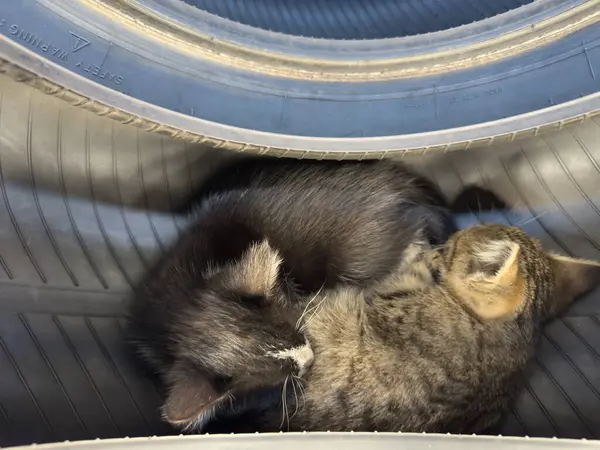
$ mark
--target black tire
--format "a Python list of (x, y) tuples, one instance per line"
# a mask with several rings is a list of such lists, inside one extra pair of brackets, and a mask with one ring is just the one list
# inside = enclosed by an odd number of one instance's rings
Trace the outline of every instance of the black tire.
[(532, 134), (584, 118), (600, 109), (598, 90), (600, 63), (600, 0), (541, 0), (479, 22), (431, 34), (379, 40), (321, 40), (274, 33), (222, 19), (176, 0), (20, 0), (0, 5), (0, 71), (100, 113), (153, 130), (192, 141), (202, 140), (235, 150), (296, 157), (379, 158), (397, 151), (464, 148)]

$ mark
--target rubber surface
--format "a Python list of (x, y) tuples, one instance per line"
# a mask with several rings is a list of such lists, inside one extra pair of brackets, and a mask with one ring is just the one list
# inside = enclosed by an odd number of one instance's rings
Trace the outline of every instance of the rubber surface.
[(255, 27), (282, 33), (316, 38), (337, 39), (379, 39), (429, 33), (458, 26), (487, 18), (531, 2), (533, 0), (505, 0), (501, 1), (461, 0), (446, 0), (441, 2), (429, 0), (377, 0), (370, 2), (358, 0), (255, 0), (249, 3), (238, 0), (183, 0), (189, 4), (221, 17)]
[[(519, 119), (507, 127), (505, 119), (521, 114), (543, 117), (551, 105), (561, 105), (598, 92), (598, 72), (600, 65), (600, 11), (596, 0), (540, 0), (484, 21), (432, 34), (385, 40), (347, 41), (320, 40), (269, 33), (221, 19), (175, 0), (140, 0), (134, 3), (165, 19), (167, 30), (137, 27), (129, 12), (105, 12), (96, 0), (24, 0), (5, 4), (0, 9), (0, 33), (4, 39), (20, 46), (19, 55), (27, 58), (62, 89), (72, 90), (110, 107), (116, 107), (106, 92), (125, 94), (130, 105), (150, 116), (168, 116), (160, 122), (173, 128), (177, 137), (200, 127), (207, 128), (206, 135), (226, 144), (233, 140), (236, 147), (257, 146), (274, 155), (289, 150), (305, 151), (308, 157), (319, 157), (325, 152), (354, 155), (409, 148), (402, 138), (414, 136), (414, 148), (455, 144), (454, 135), (464, 136), (460, 142), (483, 141), (499, 134), (516, 135), (522, 131)], [(590, 7), (574, 22), (582, 26), (573, 28), (563, 24), (542, 32), (543, 25), (583, 7)], [(417, 61), (441, 51), (424, 69)], [(518, 39), (521, 45), (501, 44), (503, 35)], [(94, 81), (81, 93), (81, 77)], [(203, 41), (203, 26), (210, 28), (210, 42)], [(484, 50), (475, 50), (491, 42), (499, 42)], [(484, 136), (477, 125), (486, 123)], [(560, 115), (554, 123), (569, 119)], [(225, 52), (231, 61), (219, 57)]]
[[(0, 76), (0, 446), (105, 437), (140, 436), (169, 433), (158, 415), (159, 395), (150, 382), (133, 365), (122, 340), (124, 314), (131, 285), (185, 227), (185, 219), (169, 214), (213, 169), (235, 154), (191, 145), (149, 133), (88, 113)], [(527, 231), (541, 238), (547, 249), (600, 261), (600, 122), (591, 120), (573, 128), (488, 151), (458, 152), (425, 156), (406, 160), (433, 179), (451, 199), (468, 185), (479, 185), (497, 192), (513, 209), (482, 214), (475, 212), (455, 217), (462, 227), (484, 220), (522, 225)], [(502, 434), (600, 439), (600, 290), (577, 302), (564, 317), (548, 325), (528, 382), (515, 407), (502, 426)]]

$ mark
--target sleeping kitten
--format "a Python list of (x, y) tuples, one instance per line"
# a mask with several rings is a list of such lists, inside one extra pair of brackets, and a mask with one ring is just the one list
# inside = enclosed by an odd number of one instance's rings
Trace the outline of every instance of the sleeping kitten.
[(369, 294), (351, 287), (320, 294), (311, 304), (314, 311), (304, 325), (314, 352), (314, 361), (303, 382), (287, 386), (286, 406), (259, 413), (240, 416), (228, 431), (324, 430), (339, 431), (394, 431), (472, 433), (481, 432), (498, 421), (520, 386), (526, 366), (533, 356), (543, 323), (567, 308), (575, 298), (600, 284), (600, 264), (545, 253), (537, 241), (518, 228), (499, 225), (484, 225), (456, 232), (441, 251), (434, 250), (419, 254), (401, 271), (391, 276)]
[(445, 214), (422, 181), (397, 164), (385, 161), (349, 163), (277, 160), (251, 160), (229, 168), (211, 181), (195, 208), (194, 224), (187, 230), (173, 249), (149, 274), (135, 294), (130, 313), (132, 338), (140, 354), (161, 377), (169, 392), (162, 412), (169, 422), (185, 427), (203, 424), (216, 410), (231, 406), (234, 396), (239, 407), (246, 395), (281, 385), (292, 376), (302, 376), (312, 364), (313, 353), (297, 323), (299, 317), (293, 305), (297, 296), (341, 285), (367, 286), (385, 278), (401, 261), (413, 243), (443, 242), (448, 223)]

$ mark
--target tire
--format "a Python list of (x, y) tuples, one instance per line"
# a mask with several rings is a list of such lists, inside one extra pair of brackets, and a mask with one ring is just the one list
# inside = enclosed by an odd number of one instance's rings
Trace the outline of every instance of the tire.
[[(69, 440), (160, 435), (170, 432), (160, 418), (161, 398), (133, 363), (130, 350), (122, 342), (130, 289), (175, 242), (188, 223), (189, 216), (169, 213), (186, 200), (224, 164), (243, 155), (206, 148), (138, 130), (72, 106), (0, 75), (0, 342), (0, 447)], [(600, 262), (600, 117), (576, 126), (485, 151), (469, 151), (404, 158), (411, 167), (431, 179), (451, 202), (468, 187), (476, 186), (496, 193), (510, 208), (481, 211), (478, 202), (470, 202), (473, 211), (454, 216), (459, 227), (466, 228), (483, 221), (522, 226), (526, 232), (538, 238), (548, 251)], [(498, 432), (505, 436), (519, 436), (600, 439), (600, 288), (576, 302), (568, 312), (547, 327), (524, 389)], [(151, 440), (138, 443), (135, 450), (151, 450)], [(474, 440), (478, 448), (490, 450), (494, 445)], [(552, 441), (562, 450), (570, 447), (566, 441)], [(585, 450), (596, 449), (599, 443), (585, 442)], [(19, 450), (58, 450), (60, 443), (51, 447)], [(379, 450), (374, 433), (366, 439)], [(420, 448), (415, 441), (397, 449)], [(339, 434), (334, 448), (359, 448), (342, 446)], [(95, 450), (111, 443), (94, 441)], [(235, 447), (223, 442), (220, 447), (231, 450)], [(516, 439), (505, 444), (514, 450)], [(446, 442), (432, 448), (448, 449)], [(524, 450), (528, 444), (520, 443), (517, 449)], [(296, 440), (303, 436), (285, 434)]]
[(478, 22), (430, 34), (378, 40), (321, 40), (269, 32), (214, 16), (177, 0), (21, 0), (0, 6), (0, 71), (94, 111), (143, 128), (194, 142), (200, 141), (235, 150), (292, 157), (331, 158), (379, 158), (411, 150), (459, 149), (527, 136), (585, 119), (600, 109), (597, 74), (600, 69), (600, 0), (541, 0)]

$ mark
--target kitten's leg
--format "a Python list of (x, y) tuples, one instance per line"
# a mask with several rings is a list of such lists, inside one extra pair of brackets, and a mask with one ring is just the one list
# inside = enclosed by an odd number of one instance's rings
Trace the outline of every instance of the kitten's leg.
[(428, 263), (428, 254), (430, 253), (431, 247), (427, 241), (419, 240), (410, 244), (403, 253), (402, 259), (398, 265), (391, 274), (375, 286), (375, 292), (382, 297), (395, 297), (402, 294), (421, 290), (430, 285), (435, 281)]
[(426, 251), (431, 249), (431, 245), (427, 241), (423, 240), (417, 240), (407, 246), (402, 255), (402, 258), (395, 272), (403, 272), (406, 268), (412, 264)]

